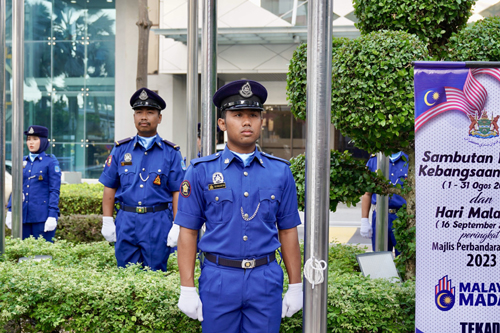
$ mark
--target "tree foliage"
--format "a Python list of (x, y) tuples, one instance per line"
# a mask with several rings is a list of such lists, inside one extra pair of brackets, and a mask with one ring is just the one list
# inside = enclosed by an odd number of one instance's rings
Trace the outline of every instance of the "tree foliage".
[[(339, 202), (345, 203), (349, 206), (354, 205), (360, 201), (360, 197), (366, 192), (381, 194), (386, 192), (389, 184), (384, 177), (367, 169), (363, 161), (354, 158), (350, 153), (331, 150), (330, 163), (330, 200), (329, 209), (335, 212)], [(299, 210), (304, 211), (305, 205), (305, 155), (302, 154), (295, 157), (290, 160), (292, 173), (294, 177), (297, 189), (297, 194)]]
[(357, 147), (369, 151), (383, 151), (387, 154), (402, 150), (411, 150), (414, 139), (414, 118), (413, 61), (424, 60), (428, 59), (428, 53), (424, 44), (416, 36), (400, 31), (382, 31), (366, 34), (356, 39), (350, 40), (337, 50), (333, 57), (332, 80), (332, 119), (335, 126), (341, 131), (342, 135), (353, 138)]
[(380, 0), (376, 1), (368, 0), (354, 0), (355, 15), (360, 20), (355, 26), (363, 33), (368, 33), (383, 30), (400, 30), (416, 35), (427, 44), (431, 53), (439, 57), (442, 54), (443, 48), (452, 34), (462, 29), (466, 24), (468, 19), (471, 15), (471, 8), (477, 0)]
[(446, 60), (455, 61), (500, 61), (500, 33), (500, 17), (495, 16), (493, 17), (488, 17), (474, 23), (470, 26), (460, 31), (453, 34), (450, 38), (449, 44), (447, 46), (447, 55)]
[[(292, 113), (296, 118), (304, 120), (306, 119), (306, 99), (307, 77), (307, 43), (302, 44), (295, 50), (291, 60), (287, 74), (287, 99), (290, 103)], [(332, 51), (333, 53), (349, 39), (345, 38), (334, 38), (332, 40)]]

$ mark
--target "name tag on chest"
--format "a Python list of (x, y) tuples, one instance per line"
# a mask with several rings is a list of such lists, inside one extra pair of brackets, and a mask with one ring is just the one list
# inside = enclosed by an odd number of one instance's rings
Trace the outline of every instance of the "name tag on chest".
[(213, 190), (226, 188), (226, 184), (224, 183), (220, 183), (216, 184), (209, 184), (208, 187), (209, 190)]

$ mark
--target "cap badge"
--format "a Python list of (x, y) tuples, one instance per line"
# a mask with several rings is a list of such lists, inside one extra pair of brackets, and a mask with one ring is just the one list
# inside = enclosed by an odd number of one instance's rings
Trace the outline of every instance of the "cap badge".
[(28, 134), (34, 134), (34, 130), (33, 127), (30, 127), (29, 132), (28, 130)]
[(149, 98), (145, 90), (144, 90), (140, 93), (139, 98), (144, 101), (148, 99)]
[(216, 184), (220, 184), (224, 182), (224, 179), (222, 173), (218, 172), (216, 172), (215, 174), (214, 172), (212, 179), (213, 179), (213, 183)]
[(244, 84), (239, 92), (239, 94), (243, 97), (248, 98), (252, 96), (253, 94), (252, 90), (250, 85), (248, 81), (246, 84)]

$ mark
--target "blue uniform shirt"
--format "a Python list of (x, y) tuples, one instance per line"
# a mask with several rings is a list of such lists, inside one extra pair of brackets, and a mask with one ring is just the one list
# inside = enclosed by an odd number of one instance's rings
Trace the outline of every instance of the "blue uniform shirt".
[(136, 136), (117, 142), (105, 163), (105, 167), (99, 179), (104, 186), (117, 189), (115, 200), (129, 206), (154, 206), (163, 203), (172, 202), (172, 192), (178, 191), (181, 183), (184, 178), (185, 166), (178, 147), (157, 135), (152, 146), (147, 150), (139, 144)]
[[(398, 183), (402, 185), (405, 178), (407, 178), (408, 172), (408, 156), (401, 152), (389, 161), (389, 180), (394, 186)], [(389, 197), (389, 209), (399, 209), (402, 205), (406, 203), (404, 199), (398, 195), (394, 194)], [(377, 168), (377, 160), (376, 156), (372, 156), (368, 161), (366, 165), (372, 172), (376, 172)], [(373, 194), (371, 200), (372, 204), (376, 205), (376, 194)], [(405, 156), (405, 159), (402, 157)]]
[[(61, 172), (58, 161), (54, 155), (49, 155), (42, 151), (32, 162), (28, 155), (23, 157), (23, 223), (34, 223), (45, 222), (49, 216), (57, 219), (59, 215), (59, 207), (58, 209), (61, 181)], [(11, 209), (11, 199), (9, 199), (8, 208), (10, 212)]]
[(281, 246), (278, 237), (278, 229), (290, 229), (300, 224), (295, 183), (287, 161), (261, 152), (257, 150), (246, 168), (241, 160), (226, 147), (223, 152), (193, 160), (187, 171), (185, 181), (181, 184), (177, 217), (175, 223), (187, 228), (197, 230), (206, 222), (206, 230), (198, 245), (200, 250), (220, 255), (229, 258), (240, 259), (264, 256), (274, 251)]

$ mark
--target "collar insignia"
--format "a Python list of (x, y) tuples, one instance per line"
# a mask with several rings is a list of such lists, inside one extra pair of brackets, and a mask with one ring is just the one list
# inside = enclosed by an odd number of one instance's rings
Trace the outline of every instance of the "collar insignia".
[(248, 98), (252, 96), (253, 94), (252, 90), (250, 85), (248, 81), (246, 84), (244, 84), (239, 92), (239, 94), (243, 97)]
[(229, 164), (229, 160), (227, 157), (224, 162), (225, 164)]
[(145, 90), (143, 90), (139, 96), (140, 99), (144, 101), (148, 99), (148, 96)]

